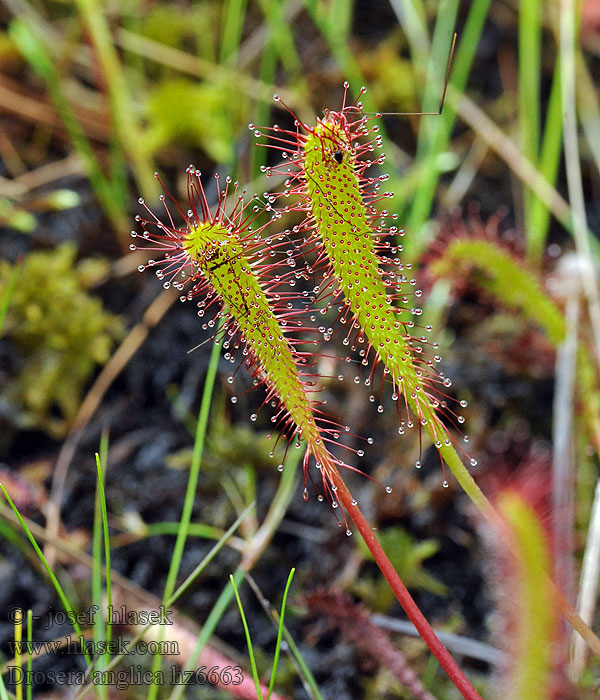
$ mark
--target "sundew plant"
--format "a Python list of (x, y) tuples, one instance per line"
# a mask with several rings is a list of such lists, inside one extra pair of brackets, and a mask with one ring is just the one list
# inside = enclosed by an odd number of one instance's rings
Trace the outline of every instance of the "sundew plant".
[[(364, 114), (362, 101), (346, 105), (349, 83), (345, 82), (342, 109), (338, 112), (328, 110), (313, 128), (303, 123), (294, 115), (296, 131), (283, 130), (276, 126), (268, 129), (272, 146), (285, 156), (282, 164), (268, 169), (270, 174), (285, 174), (286, 190), (277, 197), (281, 201), (292, 198), (296, 203), (282, 206), (282, 212), (298, 211), (307, 217), (294, 229), (304, 234), (303, 244), (318, 251), (316, 265), (325, 279), (333, 307), (339, 304), (339, 322), (350, 327), (342, 343), (359, 354), (360, 364), (368, 367), (364, 385), (377, 388), (375, 374), (378, 364), (383, 366), (380, 394), (387, 375), (391, 381), (393, 401), (398, 402), (401, 435), (416, 422), (419, 431), (425, 429), (442, 457), (477, 504), (483, 503), (482, 496), (457, 455), (441, 416), (446, 416), (457, 428), (465, 419), (451, 409), (446, 391), (452, 381), (434, 368), (442, 359), (436, 352), (439, 344), (427, 342), (431, 327), (416, 323), (423, 310), (417, 305), (422, 295), (412, 274), (412, 263), (401, 262), (403, 245), (397, 240), (405, 234), (395, 226), (385, 226), (386, 211), (374, 205), (393, 196), (393, 191), (380, 192), (380, 186), (388, 180), (388, 175), (369, 176), (368, 170), (384, 163), (379, 124)], [(477, 460), (470, 456), (469, 465), (475, 468)], [(421, 468), (420, 454), (415, 466)], [(383, 412), (383, 405), (379, 402), (378, 411)], [(359, 373), (353, 380), (360, 382)], [(464, 399), (459, 406), (467, 407)], [(433, 352), (426, 351), (431, 344)]]
[[(600, 391), (600, 308), (597, 227), (599, 180), (598, 19), (593, 2), (273, 0), (183, 0), (112, 4), (99, 0), (65, 3), (0, 0), (0, 584), (0, 697), (31, 698), (49, 694), (104, 698), (366, 698), (549, 700), (597, 696), (600, 686), (597, 598), (600, 567)], [(88, 304), (73, 326), (66, 278), (78, 273)], [(24, 413), (15, 397), (32, 395), (43, 411)], [(108, 320), (117, 323), (109, 343), (93, 331)], [(34, 344), (19, 341), (25, 328), (35, 328)], [(88, 367), (74, 385), (69, 368)], [(53, 265), (68, 248), (68, 265)]]
[[(350, 536), (347, 516), (353, 520), (408, 616), (465, 698), (480, 698), (433, 632), (390, 563), (340, 475), (338, 468), (348, 466), (328, 452), (327, 443), (334, 443), (344, 428), (322, 414), (310, 396), (313, 384), (300, 374), (298, 365), (305, 365), (310, 356), (293, 348), (302, 341), (289, 333), (305, 327), (293, 311), (290, 293), (284, 293), (282, 304), (280, 286), (288, 281), (289, 274), (276, 274), (280, 267), (266, 260), (280, 247), (290, 245), (287, 236), (275, 236), (280, 242), (264, 241), (261, 236), (265, 227), (252, 228), (258, 207), (247, 206), (235, 183), (233, 197), (235, 204), (229, 213), (226, 208), (230, 179), (219, 195), (215, 213), (211, 213), (199, 172), (191, 165), (187, 171), (188, 208), (186, 212), (175, 202), (185, 226), (176, 226), (168, 206), (166, 223), (148, 211), (152, 219), (139, 219), (143, 227), (142, 245), (132, 244), (132, 249), (160, 255), (139, 268), (158, 267), (156, 274), (167, 290), (171, 285), (182, 292), (181, 301), (196, 301), (201, 318), (214, 302), (219, 305), (215, 319), (225, 318), (217, 333), (228, 356), (241, 348), (244, 364), (266, 387), (265, 403), (275, 403), (274, 423), (279, 421), (289, 440), (303, 439), (307, 448), (303, 461), (304, 483), (304, 498), (308, 500), (307, 481), (311, 456), (321, 474), (322, 491), (334, 510), (342, 505), (341, 517)], [(291, 273), (292, 280), (309, 275), (303, 270)], [(286, 266), (296, 268), (296, 261), (288, 254)], [(214, 317), (206, 325), (215, 326)], [(279, 217), (274, 215), (271, 223), (276, 223)], [(306, 308), (298, 313), (306, 316)]]

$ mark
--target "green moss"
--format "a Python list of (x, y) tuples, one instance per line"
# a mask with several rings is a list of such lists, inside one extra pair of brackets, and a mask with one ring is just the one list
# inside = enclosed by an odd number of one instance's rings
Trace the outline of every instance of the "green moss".
[[(8, 341), (9, 355), (14, 370), (4, 384), (0, 406), (22, 428), (41, 428), (57, 438), (64, 435), (77, 411), (85, 385), (97, 365), (107, 362), (115, 340), (121, 335), (123, 327), (119, 317), (105, 311), (100, 300), (87, 292), (88, 288), (106, 274), (106, 264), (99, 260), (85, 260), (75, 265), (76, 251), (73, 245), (64, 244), (53, 250), (30, 253), (23, 262), (18, 283), (13, 293), (0, 337)], [(0, 298), (8, 287), (14, 266), (3, 260), (0, 264)]]

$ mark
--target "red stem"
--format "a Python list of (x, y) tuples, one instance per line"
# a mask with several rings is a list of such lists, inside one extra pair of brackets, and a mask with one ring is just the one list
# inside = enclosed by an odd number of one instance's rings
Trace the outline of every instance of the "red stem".
[(448, 651), (440, 641), (401, 580), (375, 536), (372, 530), (357, 505), (353, 505), (353, 497), (339, 474), (335, 472), (331, 477), (337, 488), (336, 496), (351, 518), (358, 529), (381, 571), (387, 580), (397, 599), (420, 635), (445, 671), (452, 682), (466, 700), (483, 700), (467, 679)]

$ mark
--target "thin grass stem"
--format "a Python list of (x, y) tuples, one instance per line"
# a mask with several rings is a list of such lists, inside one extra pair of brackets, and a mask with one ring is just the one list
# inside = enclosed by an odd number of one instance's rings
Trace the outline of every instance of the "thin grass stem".
[[(537, 165), (539, 173), (555, 188), (562, 150), (562, 126), (561, 93), (560, 59), (558, 59), (555, 68), (550, 94), (546, 111), (546, 118), (542, 142)], [(544, 251), (550, 222), (551, 211), (544, 199), (533, 193), (526, 232), (526, 240), (528, 256), (533, 261), (540, 263)]]
[(252, 673), (256, 689), (258, 699), (263, 700), (263, 697), (260, 685), (260, 680), (258, 672), (251, 637), (243, 607), (233, 575), (230, 575), (230, 580), (238, 606), (246, 638)]
[[(542, 30), (540, 19), (542, 9), (540, 0), (529, 0), (519, 5), (518, 58), (519, 65), (518, 76), (519, 122), (520, 145), (523, 155), (533, 163), (537, 165), (539, 141), (540, 119), (540, 62), (541, 34)], [(525, 220), (525, 231), (529, 231), (531, 226), (532, 193), (528, 188), (524, 188), (523, 193)]]
[[(433, 118), (433, 133), (429, 139), (427, 151), (421, 155), (426, 165), (423, 179), (412, 203), (406, 222), (406, 229), (412, 233), (404, 242), (406, 258), (412, 260), (417, 259), (425, 243), (422, 236), (422, 229), (430, 214), (439, 176), (439, 170), (433, 167), (435, 156), (446, 149), (456, 117), (454, 105), (447, 103), (441, 116)], [(465, 25), (458, 43), (448, 89), (453, 87), (457, 94), (463, 95), (490, 4), (491, 0), (475, 0), (471, 4)]]
[[(98, 611), (103, 611), (103, 576), (102, 547), (104, 543), (106, 568), (106, 594), (107, 610), (112, 604), (110, 566), (110, 546), (108, 532), (108, 524), (104, 486), (104, 474), (106, 470), (108, 445), (107, 433), (103, 433), (100, 445), (100, 454), (96, 453), (97, 481), (92, 542), (93, 561), (92, 578), (92, 600)], [(111, 627), (107, 614), (105, 626), (100, 620), (93, 628), (95, 648), (99, 648), (102, 640), (110, 641), (111, 635)], [(101, 671), (109, 661), (110, 655), (106, 652), (98, 658), (98, 667)], [(98, 687), (101, 697), (107, 698), (107, 687), (103, 684)], [(99, 619), (103, 621), (103, 614)]]
[[(179, 571), (188, 534), (196, 493), (210, 409), (220, 353), (220, 345), (214, 343), (212, 348), (204, 386), (189, 472), (188, 480), (179, 528), (163, 594), (163, 602), (165, 606), (172, 596)], [(148, 700), (156, 700), (159, 685), (154, 683), (149, 686)], [(160, 655), (154, 656), (153, 671), (159, 671), (161, 660)], [(164, 635), (164, 625), (161, 629), (161, 635)]]
[[(32, 653), (33, 645), (33, 613), (32, 609), (27, 609), (27, 659), (26, 663), (27, 675), (27, 679), (32, 678), (32, 673), (33, 657)], [(26, 688), (26, 694), (27, 700), (32, 700), (33, 683), (28, 682)]]
[[(319, 688), (311, 672), (303, 658), (301, 653), (288, 629), (283, 624), (282, 632), (289, 650), (289, 656), (294, 664), (308, 696), (311, 700), (324, 700)], [(253, 577), (247, 571), (245, 577), (261, 606), (274, 626), (279, 630), (279, 615), (262, 593)]]
[(138, 137), (140, 126), (138, 122), (123, 69), (116, 51), (106, 16), (98, 0), (76, 0), (76, 4), (95, 49), (105, 79), (111, 106), (111, 113), (120, 148), (129, 158), (139, 187), (144, 196), (151, 199), (158, 194), (158, 185), (153, 175), (154, 169), (151, 157)]
[(235, 64), (241, 40), (245, 17), (247, 9), (247, 0), (226, 0), (222, 5), (222, 25), (221, 44), (219, 56), (220, 63), (226, 63)]
[[(69, 615), (69, 619), (73, 620), (72, 625), (78, 637), (83, 636), (82, 631), (77, 621), (76, 613), (74, 608), (67, 597), (61, 585), (25, 521), (3, 485), (0, 482), (0, 489), (12, 510), (18, 521), (20, 526), (28, 538), (46, 573), (49, 578), (65, 609)], [(83, 652), (87, 665), (91, 665), (91, 660), (90, 656), (84, 645)]]
[(34, 32), (30, 26), (18, 18), (11, 22), (9, 32), (18, 49), (32, 67), (43, 79), (75, 150), (83, 163), (88, 179), (101, 206), (117, 231), (127, 230), (125, 213), (118, 205), (118, 200), (114, 195), (113, 187), (104, 175), (81, 125), (65, 94), (61, 77), (42, 41)]
[(275, 648), (273, 664), (268, 691), (267, 700), (269, 700), (274, 686), (281, 647), (284, 622), (285, 611), (288, 593), (290, 588), (295, 571), (295, 568), (292, 568), (288, 577), (282, 600), (280, 617), (279, 621), (277, 638)]

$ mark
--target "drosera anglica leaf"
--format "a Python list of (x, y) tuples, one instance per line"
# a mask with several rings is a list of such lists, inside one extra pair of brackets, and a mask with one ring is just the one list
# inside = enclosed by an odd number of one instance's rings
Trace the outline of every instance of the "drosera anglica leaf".
[[(257, 225), (260, 215), (271, 206), (260, 204), (257, 197), (245, 202), (245, 193), (227, 177), (225, 189), (220, 190), (213, 214), (210, 209), (199, 172), (191, 165), (187, 171), (188, 211), (184, 211), (174, 198), (168, 195), (184, 222), (183, 226), (176, 225), (164, 195), (160, 198), (164, 204), (167, 221), (162, 221), (139, 199), (151, 218), (135, 217), (143, 228), (143, 233), (132, 231), (132, 237), (141, 241), (130, 246), (132, 250), (142, 250), (158, 255), (139, 267), (140, 271), (153, 267), (166, 288), (172, 286), (181, 291), (181, 301), (196, 301), (200, 318), (213, 306), (216, 317), (225, 319), (224, 327), (215, 334), (215, 342), (222, 342), (226, 359), (235, 363), (235, 352), (241, 350), (242, 360), (257, 384), (265, 385), (266, 395), (262, 405), (270, 404), (276, 406), (271, 421), (278, 424), (290, 442), (304, 440), (307, 447), (303, 463), (306, 499), (311, 455), (320, 471), (323, 491), (334, 508), (338, 507), (332, 476), (339, 466), (357, 470), (331, 454), (326, 443), (337, 443), (339, 436), (350, 429), (335, 423), (319, 409), (320, 402), (314, 399), (314, 374), (300, 372), (298, 366), (308, 367), (313, 354), (301, 351), (296, 346), (307, 341), (297, 335), (314, 329), (304, 324), (303, 317), (308, 309), (294, 308), (289, 295), (279, 287), (308, 272), (295, 269), (299, 251), (292, 249), (285, 234), (265, 239), (262, 235), (269, 222)], [(271, 263), (271, 254), (279, 248), (283, 248), (290, 271), (284, 273), (279, 262)], [(202, 325), (215, 328), (215, 317)], [(228, 196), (234, 200), (233, 206), (228, 207)], [(308, 306), (311, 295), (301, 300)], [(256, 413), (249, 418), (256, 421)]]
[[(330, 305), (338, 304), (340, 321), (351, 329), (344, 341), (352, 349), (360, 348), (361, 364), (371, 367), (364, 384), (373, 385), (376, 366), (383, 365), (383, 376), (392, 380), (392, 396), (397, 403), (400, 420), (399, 433), (415, 425), (426, 430), (438, 451), (472, 499), (486, 510), (489, 506), (459, 457), (445, 423), (459, 427), (464, 419), (453, 410), (446, 391), (452, 382), (435, 367), (441, 359), (436, 353), (437, 344), (428, 340), (429, 327), (420, 328), (416, 320), (422, 314), (417, 302), (421, 295), (412, 276), (412, 266), (398, 259), (403, 247), (397, 239), (405, 234), (395, 225), (387, 226), (388, 211), (377, 209), (375, 204), (394, 195), (380, 189), (389, 176), (383, 174), (367, 175), (368, 168), (381, 166), (385, 159), (379, 134), (378, 115), (365, 115), (360, 102), (347, 103), (348, 83), (344, 83), (344, 103), (339, 111), (326, 111), (314, 126), (303, 123), (292, 113), (295, 128), (261, 127), (256, 133), (267, 136), (268, 143), (259, 143), (282, 153), (283, 162), (267, 169), (267, 173), (286, 176), (286, 190), (277, 194), (281, 212), (299, 211), (305, 220), (294, 229), (304, 236), (305, 249), (317, 251), (317, 262), (313, 267), (321, 270), (331, 294)], [(469, 458), (472, 467), (477, 460)]]

